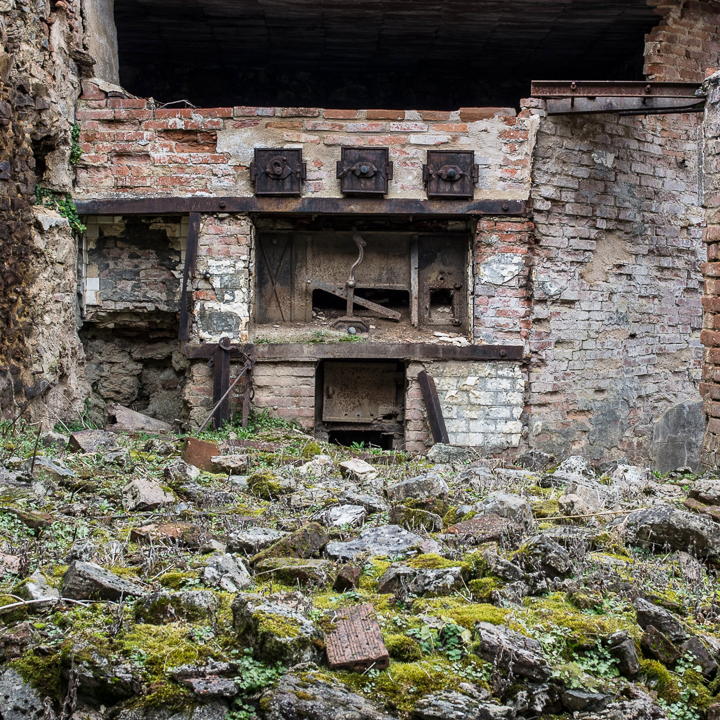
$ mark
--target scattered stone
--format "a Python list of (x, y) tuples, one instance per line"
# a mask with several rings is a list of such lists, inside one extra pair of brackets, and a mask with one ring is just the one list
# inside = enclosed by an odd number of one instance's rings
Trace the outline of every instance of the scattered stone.
[(438, 464), (461, 464), (471, 462), (479, 457), (476, 449), (469, 447), (462, 447), (439, 443), (435, 443), (427, 453), (427, 457), (430, 462)]
[(108, 406), (108, 414), (115, 419), (115, 424), (110, 426), (112, 430), (117, 431), (158, 433), (167, 433), (172, 432), (173, 428), (169, 423), (151, 417), (118, 404), (113, 404)]
[(555, 456), (536, 449), (533, 449), (521, 455), (518, 459), (518, 464), (524, 468), (533, 471), (543, 471), (550, 467), (556, 460)]
[(180, 620), (195, 621), (203, 620), (210, 624), (220, 605), (219, 599), (213, 592), (206, 590), (193, 590), (174, 592), (164, 590), (146, 595), (137, 602), (135, 608), (135, 616), (138, 623), (161, 624)]
[(704, 676), (709, 679), (715, 676), (718, 669), (718, 664), (713, 656), (699, 638), (694, 636), (689, 638), (680, 645), (680, 650), (683, 656), (688, 655), (692, 655), (696, 663), (699, 665)]
[(422, 697), (413, 710), (410, 720), (515, 720), (516, 716), (515, 709), (512, 707), (474, 698), (455, 691), (442, 691)]
[(683, 504), (690, 510), (707, 516), (720, 523), (720, 506), (712, 505), (707, 505), (693, 498), (686, 498)]
[(376, 619), (372, 604), (360, 604), (338, 612), (334, 630), (325, 637), (327, 657), (329, 666), (334, 669), (342, 668), (361, 672), (370, 668), (385, 669), (389, 663), (389, 655), (382, 638), (381, 631)]
[(424, 530), (428, 532), (436, 532), (442, 529), (443, 525), (443, 519), (438, 514), (421, 508), (409, 507), (406, 505), (396, 505), (391, 508), (389, 518), (390, 522), (401, 526), (410, 531), (419, 531)]
[(598, 711), (604, 709), (610, 700), (610, 696), (602, 693), (588, 691), (581, 689), (574, 689), (565, 689), (562, 694), (562, 701), (565, 708), (571, 712), (588, 711)]
[(74, 471), (58, 460), (50, 457), (38, 455), (34, 460), (34, 466), (32, 458), (27, 461), (25, 466), (28, 473), (33, 466), (33, 473), (40, 470), (55, 479), (73, 478), (78, 477)]
[(640, 669), (640, 663), (635, 643), (626, 631), (618, 631), (608, 638), (609, 653), (618, 661), (618, 668), (621, 674), (628, 678), (632, 678), (636, 676)]
[(361, 525), (363, 524), (367, 515), (366, 509), (361, 505), (339, 505), (326, 509), (321, 515), (321, 520), (323, 524), (329, 527), (341, 527), (345, 526), (350, 527)]
[(27, 527), (34, 530), (39, 530), (49, 527), (53, 521), (53, 517), (48, 513), (22, 510), (18, 508), (10, 507), (3, 507), (2, 512), (12, 515)]
[(19, 574), (21, 569), (22, 563), (20, 556), (4, 553), (0, 553), (0, 568), (4, 573)]
[(115, 434), (101, 430), (85, 430), (71, 433), (68, 447), (73, 450), (85, 453), (96, 453), (106, 451), (110, 451), (119, 449)]
[(353, 458), (338, 464), (343, 477), (357, 483), (362, 486), (370, 484), (378, 478), (378, 471), (370, 464), (358, 458)]
[(683, 654), (674, 643), (659, 630), (652, 625), (648, 625), (645, 630), (641, 638), (641, 645), (644, 651), (665, 665), (669, 666), (675, 663)]
[(518, 552), (514, 560), (527, 571), (539, 573), (548, 578), (566, 577), (573, 569), (573, 561), (567, 550), (558, 543), (548, 537), (538, 535), (528, 540)]
[(184, 678), (179, 680), (179, 682), (189, 688), (194, 695), (203, 698), (234, 698), (239, 692), (236, 684), (232, 679), (209, 675), (208, 676), (197, 678)]
[(526, 528), (534, 526), (535, 522), (531, 506), (528, 500), (521, 496), (503, 492), (493, 492), (478, 505), (479, 511), (483, 514), (491, 514), (500, 516)]
[(366, 493), (353, 489), (345, 489), (340, 494), (340, 500), (347, 504), (360, 505), (364, 507), (368, 514), (380, 512), (387, 510), (388, 504), (385, 499), (377, 495)]
[(682, 642), (689, 636), (682, 624), (670, 611), (669, 611), (640, 598), (635, 601), (636, 616), (638, 624), (644, 629), (652, 625), (674, 642)]
[(173, 504), (176, 500), (173, 494), (164, 489), (158, 483), (151, 480), (141, 478), (137, 478), (130, 481), (123, 489), (123, 504), (126, 509), (132, 511), (140, 511), (157, 509), (157, 508)]
[(268, 575), (286, 584), (294, 584), (324, 586), (334, 582), (334, 566), (331, 561), (324, 559), (301, 559), (293, 557), (270, 557), (254, 563), (255, 576)]
[(246, 588), (252, 584), (252, 579), (242, 560), (228, 553), (221, 553), (212, 556), (207, 562), (202, 572), (202, 578), (205, 584), (222, 589), (227, 592), (235, 593)]
[(319, 454), (314, 457), (309, 461), (297, 468), (297, 473), (304, 477), (319, 477), (328, 473), (332, 470), (334, 463), (332, 459), (329, 455)]
[(309, 604), (305, 597), (298, 593), (288, 593), (278, 596), (268, 597), (252, 594), (239, 594), (232, 603), (234, 627), (244, 646), (249, 644), (255, 650), (255, 656), (270, 662), (279, 661), (291, 664), (318, 660), (317, 644), (320, 638), (314, 625), (305, 614), (309, 609)]
[(649, 469), (630, 465), (619, 464), (610, 475), (612, 486), (623, 498), (628, 499), (637, 497), (647, 492), (652, 484), (652, 475)]
[(186, 445), (183, 451), (182, 458), (187, 463), (207, 472), (215, 472), (215, 466), (211, 459), (220, 454), (218, 444), (213, 442), (190, 437), (187, 441)]
[(703, 558), (713, 563), (720, 562), (720, 533), (716, 524), (710, 519), (666, 505), (658, 505), (630, 513), (622, 524), (621, 529), (626, 542), (648, 548), (654, 551), (661, 551), (669, 549), (686, 551), (697, 557)]
[(474, 626), (479, 640), (478, 651), (481, 657), (493, 663), (500, 668), (515, 675), (541, 682), (547, 680), (550, 676), (550, 669), (545, 660), (540, 643), (506, 627), (493, 625), (486, 622), (479, 622)]
[(709, 505), (720, 505), (720, 479), (716, 478), (700, 478), (694, 482), (689, 493), (690, 497)]
[(96, 564), (76, 560), (72, 562), (62, 579), (61, 588), (61, 595), (72, 599), (87, 600), (117, 600), (127, 596), (143, 596), (146, 591), (138, 584), (122, 578)]
[(48, 431), (41, 434), (40, 443), (45, 447), (50, 447), (63, 448), (67, 447), (69, 440), (69, 435), (53, 431)]
[(50, 603), (60, 597), (59, 591), (50, 585), (44, 575), (38, 570), (26, 578), (15, 590), (15, 593), (24, 599), (37, 601), (47, 599)]
[(378, 593), (394, 593), (400, 595), (431, 596), (448, 595), (463, 586), (463, 569), (459, 566), (440, 568), (414, 568), (402, 565), (393, 565), (378, 579)]
[(345, 542), (336, 541), (327, 543), (326, 552), (331, 557), (342, 558), (352, 560), (364, 554), (371, 556), (383, 555), (394, 556), (405, 555), (424, 550), (427, 546), (427, 541), (423, 538), (396, 525), (386, 525), (364, 529), (357, 539)]
[(71, 546), (67, 556), (65, 558), (65, 562), (68, 564), (75, 560), (79, 560), (89, 562), (94, 561), (97, 552), (97, 548), (94, 542), (88, 538), (84, 538), (75, 541)]
[(219, 455), (211, 457), (211, 462), (214, 467), (214, 472), (223, 472), (229, 474), (234, 474), (239, 475), (247, 472), (250, 464), (250, 456), (243, 454), (230, 454), (226, 455)]
[(345, 592), (353, 589), (357, 587), (362, 573), (362, 569), (359, 565), (344, 564), (339, 566), (333, 587), (336, 592)]
[(164, 467), (164, 476), (167, 481), (174, 484), (178, 484), (196, 481), (200, 474), (200, 470), (196, 467), (189, 464), (180, 458), (176, 458)]
[(184, 522), (158, 524), (152, 523), (132, 529), (130, 535), (131, 539), (141, 542), (176, 543), (191, 548), (199, 549), (208, 541), (209, 537), (204, 529), (196, 525)]
[(479, 545), (488, 542), (500, 542), (517, 533), (519, 529), (518, 525), (506, 518), (494, 513), (487, 513), (450, 526), (444, 532), (451, 535), (456, 535), (461, 542), (475, 545)]
[(0, 672), (0, 719), (5, 720), (42, 720), (45, 716), (43, 700), (39, 693), (13, 669), (5, 669)]
[(264, 694), (260, 700), (265, 720), (330, 720), (334, 718), (338, 720), (395, 720), (390, 716), (385, 714), (367, 699), (350, 691), (339, 682), (329, 680), (327, 676), (320, 673), (304, 672), (299, 674), (289, 674), (282, 677), (275, 687)]
[(316, 522), (310, 522), (299, 529), (283, 537), (259, 552), (250, 561), (254, 564), (264, 559), (272, 557), (285, 557), (308, 558), (316, 556), (321, 552), (328, 542), (328, 536), (324, 528)]
[(249, 555), (255, 554), (288, 535), (287, 532), (270, 528), (260, 527), (250, 527), (245, 529), (233, 532), (228, 539), (228, 550), (232, 552), (243, 552)]
[(405, 479), (387, 488), (387, 495), (392, 502), (400, 502), (406, 499), (418, 499), (418, 500), (443, 498), (447, 496), (449, 492), (448, 484), (438, 475), (434, 473), (427, 474)]

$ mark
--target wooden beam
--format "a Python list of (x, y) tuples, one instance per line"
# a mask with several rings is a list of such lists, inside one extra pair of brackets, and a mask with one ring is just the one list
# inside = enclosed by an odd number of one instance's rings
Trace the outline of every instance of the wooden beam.
[(190, 329), (189, 307), (190, 303), (189, 292), (190, 294), (189, 286), (195, 270), (198, 246), (200, 227), (200, 215), (197, 213), (191, 213), (189, 217), (189, 224), (185, 255), (185, 261), (183, 271), (182, 287), (180, 301), (179, 326), (179, 337), (180, 341), (185, 342), (189, 339)]
[(213, 406), (216, 406), (213, 415), (213, 425), (215, 429), (221, 428), (230, 418), (230, 398), (227, 392), (230, 385), (230, 355), (229, 351), (230, 343), (229, 338), (223, 338), (215, 347), (213, 358)]
[[(363, 360), (367, 359), (428, 360), (522, 361), (523, 357), (523, 347), (519, 345), (471, 345), (462, 347), (431, 343), (338, 342), (334, 343), (270, 343), (235, 345), (229, 345), (229, 352), (233, 358), (243, 355), (251, 355), (258, 362), (313, 362), (329, 359), (346, 359)], [(200, 345), (186, 345), (184, 349), (187, 357), (191, 359), (208, 359), (215, 351), (216, 345), (208, 343)]]
[(417, 378), (420, 386), (427, 412), (428, 420), (433, 438), (434, 443), (449, 443), (449, 439), (439, 398), (434, 380), (424, 369), (418, 373)]
[(222, 212), (304, 214), (405, 215), (446, 217), (494, 215), (505, 216), (525, 216), (528, 212), (527, 203), (523, 200), (488, 199), (484, 200), (433, 200), (357, 198), (323, 198), (309, 197), (295, 198), (273, 197), (228, 197), (186, 196), (178, 197), (92, 199), (77, 199), (76, 204), (80, 215), (127, 215), (131, 214), (154, 215)]

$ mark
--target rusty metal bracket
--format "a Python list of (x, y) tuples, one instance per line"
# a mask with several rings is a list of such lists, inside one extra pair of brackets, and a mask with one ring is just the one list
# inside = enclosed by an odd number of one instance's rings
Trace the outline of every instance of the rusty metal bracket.
[(531, 82), (531, 97), (546, 99), (546, 108), (549, 115), (568, 114), (606, 113), (613, 112), (621, 114), (656, 114), (663, 113), (696, 112), (703, 109), (705, 98), (699, 94), (699, 83), (684, 83), (637, 81), (550, 81), (542, 80)]
[(437, 390), (434, 380), (424, 369), (418, 373), (417, 379), (419, 383), (427, 411), (428, 419), (434, 443), (449, 443), (449, 439)]

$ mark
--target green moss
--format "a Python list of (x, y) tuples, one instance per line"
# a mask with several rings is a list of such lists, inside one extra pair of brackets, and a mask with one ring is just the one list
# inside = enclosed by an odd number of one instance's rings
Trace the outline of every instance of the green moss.
[(415, 614), (426, 613), (438, 616), (447, 617), (457, 624), (472, 630), (477, 622), (486, 622), (494, 624), (502, 624), (509, 614), (508, 610), (486, 603), (469, 603), (462, 597), (441, 597), (439, 598), (420, 598), (414, 601), (412, 609)]
[(619, 537), (615, 534), (608, 532), (602, 532), (595, 535), (592, 540), (593, 549), (601, 551), (627, 559), (630, 559), (627, 550)]
[(305, 444), (302, 450), (302, 457), (310, 459), (317, 455), (322, 454), (323, 450), (321, 446), (316, 442), (312, 441)]
[(444, 526), (450, 526), (455, 524), (459, 522), (460, 518), (457, 506), (451, 506), (446, 512), (443, 517)]
[(642, 659), (640, 662), (640, 676), (646, 685), (657, 693), (657, 696), (670, 703), (676, 702), (680, 697), (680, 688), (676, 678), (663, 664), (656, 660)]
[[(28, 617), (29, 609), (27, 606), (21, 606), (13, 610), (3, 612), (0, 616), (0, 623), (12, 623), (24, 620)], [(12, 604), (18, 602), (18, 599), (12, 595), (4, 594), (0, 594), (0, 607)]]
[(165, 709), (175, 711), (182, 711), (194, 706), (196, 702), (190, 690), (182, 687), (171, 681), (156, 683), (150, 686), (148, 693), (140, 696), (133, 701), (126, 707), (134, 709), (146, 708), (161, 709)]
[(418, 660), (422, 658), (423, 654), (422, 650), (418, 642), (409, 636), (401, 634), (393, 634), (385, 637), (384, 640), (386, 647), (391, 657), (397, 660), (405, 662), (410, 662)]
[(200, 664), (212, 656), (209, 645), (193, 643), (188, 634), (189, 626), (185, 623), (176, 622), (162, 625), (136, 624), (126, 633), (118, 637), (115, 644), (124, 655), (132, 657), (140, 653), (144, 656), (143, 664), (147, 671), (149, 682), (164, 682), (166, 669), (186, 664)]
[(470, 569), (470, 564), (462, 561), (454, 561), (433, 553), (418, 555), (404, 562), (408, 567), (423, 569), (442, 569), (456, 567), (460, 567), (469, 573)]
[(367, 562), (363, 568), (363, 572), (359, 581), (359, 587), (361, 590), (372, 591), (376, 589), (378, 578), (382, 576), (391, 566), (391, 562), (381, 557), (373, 557)]
[(254, 616), (258, 623), (258, 632), (268, 634), (282, 638), (288, 638), (297, 637), (300, 633), (300, 627), (290, 619), (281, 615), (262, 611), (257, 611)]
[(634, 610), (629, 609), (625, 612), (599, 614), (580, 610), (570, 603), (565, 593), (553, 593), (543, 597), (526, 598), (522, 610), (516, 611), (513, 616), (516, 623), (511, 622), (510, 626), (522, 632), (525, 627), (542, 627), (549, 631), (555, 628), (565, 628), (568, 632), (568, 649), (576, 649), (594, 647), (597, 641), (615, 632), (622, 630), (628, 631), (632, 637), (639, 639), (640, 630), (635, 620)]
[(63, 699), (64, 693), (62, 687), (62, 654), (58, 652), (47, 655), (37, 654), (31, 649), (19, 658), (11, 662), (9, 666), (16, 670), (22, 678), (44, 696), (47, 696), (59, 701)]
[(291, 492), (290, 488), (282, 484), (277, 476), (269, 472), (260, 472), (252, 474), (248, 479), (248, 487), (253, 494), (265, 500), (271, 500), (284, 494)]
[(472, 593), (474, 599), (484, 602), (490, 601), (493, 593), (502, 588), (503, 584), (499, 578), (492, 576), (487, 576), (469, 581), (468, 586)]
[(197, 579), (199, 575), (195, 572), (170, 571), (159, 576), (158, 579), (159, 583), (164, 587), (175, 590), (178, 590), (186, 586), (189, 582)]
[(556, 517), (561, 514), (558, 501), (554, 499), (548, 498), (531, 502), (532, 512), (536, 518), (543, 518)]

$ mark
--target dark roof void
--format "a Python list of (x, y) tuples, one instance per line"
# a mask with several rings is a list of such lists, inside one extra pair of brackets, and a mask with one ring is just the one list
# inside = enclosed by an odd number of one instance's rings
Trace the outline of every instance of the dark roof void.
[(659, 18), (644, 0), (414, 0), (119, 0), (115, 1), (122, 84), (133, 93), (166, 102), (187, 99), (199, 106), (253, 105), (382, 108), (453, 109), (461, 106), (516, 105), (520, 97), (528, 96), (530, 79), (641, 79), (644, 36)]

